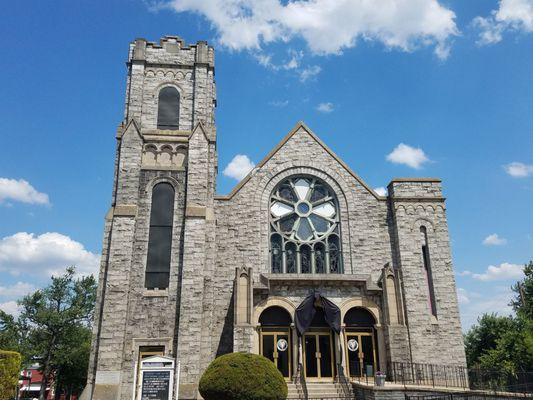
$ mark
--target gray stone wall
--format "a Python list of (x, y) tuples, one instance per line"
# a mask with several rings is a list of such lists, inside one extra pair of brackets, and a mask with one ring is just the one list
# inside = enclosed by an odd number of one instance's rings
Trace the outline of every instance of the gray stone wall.
[[(444, 200), (441, 190), (440, 180), (415, 180), (393, 180), (389, 186), (391, 213), (395, 236), (395, 264), (400, 268), (405, 311), (413, 362), (452, 365), (466, 365), (451, 256)], [(427, 232), (431, 270), (433, 280), (437, 315), (433, 316), (428, 306), (428, 292), (422, 255), (421, 227), (425, 227)]]

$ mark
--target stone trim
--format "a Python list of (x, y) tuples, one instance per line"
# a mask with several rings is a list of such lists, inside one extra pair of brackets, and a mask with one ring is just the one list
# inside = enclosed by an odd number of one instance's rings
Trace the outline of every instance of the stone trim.
[(269, 287), (273, 284), (277, 284), (286, 285), (302, 283), (303, 284), (311, 284), (315, 283), (322, 284), (330, 283), (335, 284), (343, 284), (347, 283), (354, 284), (358, 283), (368, 291), (374, 291), (381, 292), (382, 288), (373, 283), (370, 275), (344, 274), (331, 273), (329, 274), (296, 274), (284, 273), (272, 274), (261, 274), (262, 281), (264, 279), (268, 282), (264, 283)]
[(351, 308), (357, 307), (365, 309), (371, 313), (374, 317), (376, 321), (376, 326), (381, 326), (382, 324), (381, 311), (379, 306), (373, 301), (367, 297), (358, 297), (345, 300), (339, 307), (341, 311), (341, 321), (343, 322), (346, 314)]
[(187, 205), (185, 211), (185, 217), (194, 218), (202, 218), (207, 220), (205, 221), (215, 221), (215, 213), (212, 207), (201, 206), (195, 205)]
[(286, 310), (290, 315), (292, 320), (294, 318), (296, 307), (293, 302), (286, 298), (277, 296), (270, 296), (265, 300), (254, 307), (254, 310), (252, 320), (252, 326), (259, 326), (259, 318), (262, 312), (268, 308), (274, 306), (278, 306)]
[(429, 182), (440, 183), (443, 181), (439, 178), (433, 177), (417, 177), (411, 178), (403, 177), (405, 178), (398, 177), (392, 179), (389, 184), (395, 182)]
[(148, 289), (145, 288), (142, 295), (144, 296), (142, 297), (168, 297), (169, 295), (168, 287), (167, 289), (160, 290)]
[(447, 198), (440, 196), (442, 197), (402, 197), (392, 196), (389, 198), (395, 202), (445, 202)]
[(124, 204), (122, 205), (115, 205), (113, 209), (113, 216), (117, 217), (128, 216), (136, 217), (137, 215), (137, 206), (135, 205), (128, 205)]
[(149, 166), (143, 165), (142, 167), (141, 165), (141, 170), (146, 170), (165, 171), (185, 171), (186, 169), (185, 167), (181, 166)]

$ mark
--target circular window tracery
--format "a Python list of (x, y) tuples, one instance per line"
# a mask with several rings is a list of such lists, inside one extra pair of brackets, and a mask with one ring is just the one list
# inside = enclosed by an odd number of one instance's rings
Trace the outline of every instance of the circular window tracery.
[(275, 189), (271, 196), (270, 203), (271, 237), (270, 243), (272, 272), (301, 273), (341, 273), (341, 261), (339, 231), (339, 213), (335, 194), (327, 185), (317, 178), (304, 176), (296, 176), (284, 180)]

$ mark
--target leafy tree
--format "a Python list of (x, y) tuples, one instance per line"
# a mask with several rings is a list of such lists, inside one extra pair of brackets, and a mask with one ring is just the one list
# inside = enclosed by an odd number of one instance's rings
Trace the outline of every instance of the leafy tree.
[(513, 324), (512, 320), (508, 317), (498, 316), (494, 314), (485, 314), (478, 319), (478, 324), (472, 327), (465, 336), (465, 343), (467, 359), (467, 364), (471, 367), (478, 367), (482, 355), (489, 350), (495, 349), (498, 341), (504, 334), (510, 330)]
[[(68, 368), (77, 360), (77, 366), (86, 370), (88, 361), (87, 348), (90, 344), (90, 334), (88, 330), (93, 313), (96, 295), (96, 280), (91, 276), (75, 278), (75, 268), (69, 267), (63, 275), (51, 278), (51, 284), (45, 288), (28, 295), (18, 302), (21, 309), (21, 315), (16, 319), (4, 313), (0, 314), (0, 339), (11, 349), (20, 349), (24, 355), (26, 361), (30, 360), (39, 362), (43, 373), (43, 380), (40, 390), (39, 399), (44, 400), (45, 392), (50, 377), (55, 376), (56, 381), (64, 385), (78, 384), (80, 378), (85, 372)], [(73, 378), (73, 382), (68, 381)]]
[(533, 320), (533, 261), (530, 261), (524, 268), (524, 280), (513, 285), (512, 289), (517, 295), (511, 304), (519, 317), (529, 320)]
[(516, 312), (516, 316), (500, 317), (493, 314), (486, 314), (479, 318), (476, 326), (472, 327), (465, 337), (465, 344), (468, 366), (508, 372), (513, 375), (522, 371), (533, 371), (533, 262), (530, 261), (524, 268), (525, 278), (521, 281), (516, 283), (512, 288), (516, 295), (511, 304)]
[(19, 353), (11, 351), (0, 350), (0, 400), (8, 400), (15, 397), (21, 364), (21, 357)]
[(73, 394), (79, 394), (85, 385), (87, 378), (87, 367), (90, 354), (92, 333), (88, 327), (84, 326), (76, 326), (65, 336), (65, 340), (58, 347), (54, 368), (56, 377), (55, 382), (57, 394), (65, 392), (67, 400)]

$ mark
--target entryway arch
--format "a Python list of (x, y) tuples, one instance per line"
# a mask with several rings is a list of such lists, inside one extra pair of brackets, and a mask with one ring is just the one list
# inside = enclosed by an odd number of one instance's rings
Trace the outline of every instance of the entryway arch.
[(374, 377), (376, 371), (378, 358), (377, 349), (376, 320), (373, 314), (366, 308), (356, 306), (347, 310), (343, 318), (344, 332), (345, 340), (344, 344), (348, 376), (353, 379)]
[(283, 376), (287, 379), (291, 379), (292, 369), (292, 348), (291, 331), (292, 317), (286, 309), (275, 305), (266, 308), (260, 313), (258, 318), (260, 337), (259, 343), (260, 345), (260, 354), (269, 359), (274, 363)]

